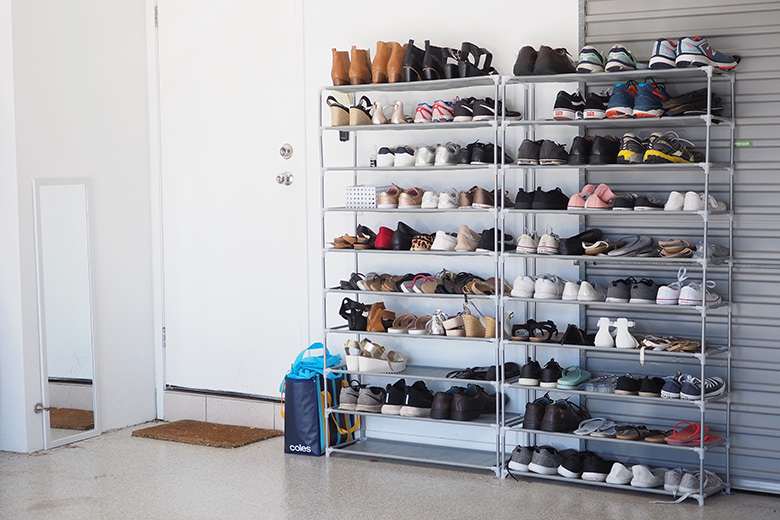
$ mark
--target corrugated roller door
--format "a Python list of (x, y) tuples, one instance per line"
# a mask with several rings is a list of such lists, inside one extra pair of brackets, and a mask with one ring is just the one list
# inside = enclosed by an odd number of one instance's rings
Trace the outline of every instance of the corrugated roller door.
[[(731, 477), (733, 487), (761, 491), (780, 492), (780, 333), (780, 270), (771, 267), (780, 267), (780, 87), (780, 2), (729, 2), (714, 0), (704, 3), (694, 0), (657, 0), (651, 3), (608, 0), (584, 0), (584, 42), (605, 52), (617, 42), (632, 50), (639, 61), (648, 61), (654, 40), (661, 37), (706, 36), (712, 47), (726, 53), (742, 55), (743, 60), (736, 70), (736, 140), (749, 145), (736, 148), (734, 249), (737, 266), (734, 271), (733, 296), (732, 434)], [(725, 324), (715, 319), (711, 331), (714, 338), (724, 334)], [(718, 141), (716, 136), (712, 150), (722, 153), (728, 148), (728, 138)], [(723, 237), (723, 230), (712, 229), (715, 242)], [(604, 270), (604, 278), (618, 278), (617, 274)], [(717, 409), (712, 419), (720, 422)], [(672, 94), (681, 93), (671, 85)], [(715, 466), (723, 464), (715, 458)]]

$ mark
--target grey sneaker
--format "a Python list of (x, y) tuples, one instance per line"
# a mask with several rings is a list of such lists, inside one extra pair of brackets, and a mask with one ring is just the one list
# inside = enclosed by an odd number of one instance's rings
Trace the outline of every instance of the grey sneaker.
[(529, 471), (536, 473), (547, 475), (557, 475), (558, 469), (562, 461), (562, 457), (554, 447), (548, 446), (543, 446), (535, 448), (531, 461), (528, 466)]
[(674, 468), (666, 472), (664, 476), (664, 487), (665, 491), (674, 493), (676, 495), (681, 481), (683, 476), (683, 468)]
[(518, 446), (512, 452), (508, 465), (508, 469), (521, 472), (529, 472), (529, 464), (532, 459), (534, 451), (534, 447)]
[(361, 388), (364, 387), (356, 380), (351, 380), (348, 387), (342, 387), (339, 394), (339, 409), (353, 411), (356, 409), (357, 404)]
[(651, 279), (643, 278), (640, 281), (635, 283), (631, 286), (629, 303), (656, 303), (657, 294), (659, 287), (659, 285)]
[(386, 390), (379, 387), (371, 386), (373, 387), (364, 387), (360, 389), (360, 391), (355, 410), (357, 411), (370, 412), (381, 412), (381, 409), (386, 397)]
[[(677, 491), (681, 494), (698, 494), (701, 480), (701, 472), (696, 472), (694, 473), (685, 473), (682, 478)], [(723, 482), (716, 474), (705, 470), (704, 475), (704, 494), (707, 495), (711, 494), (723, 487)]]
[(632, 286), (638, 282), (632, 277), (615, 280), (610, 283), (607, 289), (606, 298), (606, 302), (628, 303), (630, 299), (631, 291)]

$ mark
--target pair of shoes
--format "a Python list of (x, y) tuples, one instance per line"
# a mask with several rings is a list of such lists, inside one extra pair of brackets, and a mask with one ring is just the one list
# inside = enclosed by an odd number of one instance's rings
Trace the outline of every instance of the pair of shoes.
[[(494, 190), (489, 191), (475, 185), (467, 191), (462, 191), (459, 193), (458, 204), (459, 209), (473, 208), (484, 209), (493, 208), (496, 204), (501, 202), (494, 199), (496, 194)], [(507, 197), (506, 192), (504, 192), (504, 207), (512, 207), (512, 203)]]
[(712, 472), (705, 470), (703, 474), (699, 471), (691, 472), (686, 471), (681, 468), (677, 468), (666, 471), (664, 478), (664, 489), (668, 492), (674, 493), (674, 495), (681, 494), (683, 499), (693, 495), (698, 495), (703, 480), (703, 493), (708, 496), (713, 494), (724, 487), (722, 479)]
[(582, 48), (579, 54), (579, 60), (576, 68), (576, 72), (581, 73), (597, 73), (606, 71), (609, 72), (621, 72), (625, 71), (636, 70), (637, 66), (636, 60), (631, 52), (622, 45), (615, 44), (609, 51), (605, 59), (604, 54), (593, 46), (587, 46)]
[(727, 55), (712, 48), (704, 36), (682, 37), (676, 42), (662, 37), (654, 42), (649, 65), (649, 69), (663, 69), (710, 66), (723, 70), (730, 70), (736, 67), (740, 61), (740, 57)]
[[(389, 147), (385, 146), (380, 148), (377, 153), (376, 160), (377, 167), (387, 167), (408, 168), (416, 165), (418, 154), (416, 147), (409, 145), (399, 145), (395, 147)], [(419, 156), (421, 161), (425, 152), (420, 152)]]
[(527, 192), (522, 188), (519, 189), (515, 199), (514, 208), (519, 209), (559, 210), (566, 210), (569, 198), (559, 187), (545, 192), (540, 186), (534, 191)]
[(664, 209), (664, 202), (651, 197), (645, 194), (625, 193), (627, 194), (617, 194), (613, 202), (613, 211), (660, 211)]
[(476, 249), (477, 252), (482, 252), (507, 251), (513, 248), (514, 243), (514, 239), (511, 234), (503, 233), (496, 238), (496, 228), (490, 228), (483, 231)]
[[(332, 50), (332, 64), (331, 75), (334, 86), (366, 84), (372, 83), (372, 66), (369, 49), (357, 49), (355, 45), (351, 47), (351, 58), (347, 51), (338, 51), (334, 47)], [(385, 44), (382, 42), (378, 42), (378, 55), (380, 52), (380, 43), (382, 44), (381, 49), (381, 57), (379, 61), (375, 60), (376, 65), (378, 68), (383, 61), (385, 71), (387, 67), (387, 62), (390, 57), (389, 49), (392, 49), (392, 42)], [(375, 79), (381, 79), (378, 75)], [(374, 81), (378, 83), (382, 81)]]
[(584, 209), (591, 210), (611, 210), (613, 206), (615, 195), (606, 184), (601, 184), (597, 186), (589, 184), (584, 186), (579, 193), (572, 195), (568, 203), (567, 209), (572, 210), (580, 210)]
[(458, 192), (455, 188), (451, 188), (445, 192), (426, 191), (423, 195), (421, 206), (422, 209), (439, 209), (448, 210), (457, 208)]
[[(391, 105), (384, 106), (380, 101), (374, 102), (372, 106), (373, 112), (365, 111), (371, 118), (371, 124), (375, 125), (390, 124), (408, 124), (414, 121), (405, 114), (403, 102), (398, 100)], [(393, 109), (392, 114), (388, 118), (386, 111), (389, 107)], [(364, 117), (358, 118), (361, 122), (356, 124), (366, 124)], [(361, 104), (364, 98), (368, 100), (364, 95), (361, 99)]]
[(560, 298), (565, 301), (574, 301), (595, 302), (604, 301), (605, 297), (605, 293), (597, 283), (592, 283), (585, 281), (578, 282), (570, 281), (566, 281)]
[(460, 147), (458, 144), (450, 142), (443, 145), (439, 144), (426, 146), (421, 146), (416, 148), (412, 146), (382, 147), (379, 150), (376, 157), (376, 163), (378, 167), (408, 167), (413, 166), (417, 167), (436, 166), (454, 166), (456, 163), (455, 156)]
[[(688, 374), (682, 374), (678, 371), (676, 375), (667, 379), (661, 391), (661, 398), (692, 400), (699, 400), (702, 395), (702, 379)], [(724, 379), (717, 376), (704, 378), (703, 386), (705, 399), (719, 396), (724, 394), (726, 390), (726, 384)]]
[(405, 379), (400, 379), (394, 383), (387, 385), (385, 391), (385, 398), (380, 408), (382, 414), (387, 415), (397, 415), (413, 417), (429, 417), (433, 400), (433, 393), (428, 389), (423, 381), (418, 381), (407, 387)]
[(709, 211), (727, 211), (727, 207), (725, 203), (721, 201), (717, 201), (711, 194), (705, 199), (704, 193), (699, 194), (693, 191), (687, 191), (684, 197), (680, 192), (672, 191), (664, 207), (664, 211), (704, 211), (705, 207)]
[(447, 122), (452, 122), (454, 117), (453, 110), (453, 101), (435, 100), (433, 105), (423, 102), (418, 104), (415, 113), (413, 120), (414, 123)]
[(636, 395), (644, 397), (661, 397), (661, 391), (666, 382), (665, 380), (659, 377), (645, 377), (640, 380), (633, 377), (629, 374), (627, 374), (618, 378), (614, 393), (620, 395)]
[[(535, 231), (533, 234), (525, 233), (521, 235), (517, 242), (516, 252), (522, 254), (533, 254), (556, 255), (559, 251), (558, 245), (560, 240), (558, 236), (549, 230), (539, 238)], [(516, 279), (519, 280), (523, 278), (522, 274)], [(532, 297), (532, 293), (528, 297)], [(526, 276), (525, 278), (531, 278)], [(516, 296), (520, 296), (518, 293)]]
[(352, 340), (347, 340), (345, 344), (345, 359), (346, 369), (351, 372), (394, 373), (402, 372), (406, 368), (409, 358), (398, 352), (387, 349), (365, 338), (359, 342)]
[(406, 47), (406, 53), (403, 63), (403, 70), (404, 80), (408, 82), (413, 81), (445, 79), (471, 77), (498, 73), (491, 65), (492, 61), (492, 53), (470, 42), (463, 42), (459, 51), (455, 49), (438, 47), (431, 45), (429, 40), (425, 40), (425, 50), (420, 49), (414, 45), (414, 40), (410, 39)]
[(715, 114), (719, 114), (723, 112), (723, 106), (720, 105), (721, 99), (714, 93), (710, 93), (709, 98), (707, 88), (702, 88), (689, 91), (664, 101), (663, 108), (666, 116), (699, 115), (704, 115), (708, 114), (707, 110), (708, 98), (710, 102), (710, 113)]
[(660, 117), (664, 115), (664, 102), (668, 101), (670, 97), (662, 83), (658, 83), (652, 78), (646, 78), (644, 82), (638, 84), (632, 80), (622, 83), (616, 83), (607, 105), (606, 118), (612, 119), (623, 118)]
[(478, 165), (501, 164), (510, 164), (513, 162), (510, 156), (502, 152), (502, 147), (491, 143), (483, 143), (476, 141), (466, 146), (460, 148), (456, 155), (456, 163), (459, 165)]
[(612, 92), (611, 87), (597, 92), (590, 92), (584, 99), (579, 90), (571, 94), (563, 90), (558, 92), (554, 105), (553, 116), (554, 120), (574, 120), (581, 119), (594, 120), (604, 119), (606, 116), (606, 111)]
[(647, 488), (652, 488), (659, 487), (664, 484), (664, 477), (669, 468), (650, 468), (644, 465), (634, 465), (629, 468), (619, 462), (615, 462), (605, 480), (606, 484), (631, 485), (632, 487)]
[(604, 164), (616, 164), (620, 147), (620, 142), (609, 134), (602, 136), (576, 136), (573, 140), (569, 154), (569, 164), (576, 165), (580, 165), (591, 164), (595, 165)]
[(464, 122), (495, 121), (499, 115), (506, 121), (518, 121), (522, 119), (520, 112), (509, 110), (505, 110), (501, 101), (495, 101), (491, 98), (479, 99), (472, 97), (461, 99), (455, 99), (453, 113), (453, 122)]
[(356, 380), (351, 380), (347, 386), (341, 388), (339, 396), (338, 407), (339, 410), (353, 411), (372, 412), (379, 413), (386, 398), (386, 392), (383, 388), (361, 384)]
[[(563, 368), (552, 358), (545, 364), (544, 368), (540, 368), (539, 363), (528, 358), (528, 362), (520, 368), (520, 377), (518, 384), (530, 386), (538, 386), (542, 388), (557, 388), (557, 382), (562, 376), (563, 372)], [(544, 410), (552, 401), (546, 393), (542, 398), (538, 398), (533, 402), (526, 405), (526, 414), (524, 418), (523, 427), (527, 429), (539, 429), (541, 420), (543, 418)], [(527, 341), (523, 336), (518, 336), (516, 340)], [(518, 326), (518, 331), (523, 330), (527, 330), (527, 326), (522, 326), (522, 330)]]
[(607, 289), (606, 302), (647, 304), (656, 303), (657, 293), (659, 289), (659, 285), (651, 279), (643, 278), (638, 281), (631, 277), (629, 278), (614, 280), (610, 283)]
[(564, 146), (553, 141), (544, 139), (536, 141), (525, 139), (521, 144), (518, 150), (518, 158), (515, 164), (524, 165), (560, 165), (567, 164), (569, 160), (569, 155), (566, 151)]
[[(545, 395), (545, 396), (527, 404), (523, 424), (523, 429), (530, 429), (561, 433), (574, 431), (583, 420), (589, 418), (588, 412), (575, 404), (563, 399), (554, 401)], [(577, 367), (571, 367), (572, 371)], [(591, 377), (588, 372), (587, 378)]]
[(417, 187), (413, 187), (406, 189), (393, 184), (390, 188), (379, 193), (377, 201), (377, 209), (387, 209), (404, 208), (409, 209), (420, 208), (425, 191), (421, 188)]
[(520, 50), (513, 68), (514, 76), (559, 74), (576, 72), (574, 65), (570, 59), (570, 55), (565, 48), (552, 48), (548, 46), (541, 45), (538, 52), (531, 46), (524, 46)]
[(434, 396), (430, 416), (434, 419), (446, 419), (460, 421), (468, 421), (477, 419), (483, 413), (495, 413), (496, 407), (496, 394), (490, 395), (481, 386), (469, 383), (466, 387), (454, 386), (445, 392), (437, 392)]

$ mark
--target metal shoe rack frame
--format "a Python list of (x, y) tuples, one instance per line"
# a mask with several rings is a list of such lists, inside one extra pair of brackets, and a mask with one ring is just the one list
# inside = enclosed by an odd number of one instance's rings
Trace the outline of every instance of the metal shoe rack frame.
[[(323, 336), (326, 347), (333, 336), (340, 351), (344, 336), (382, 338), (381, 334), (351, 331), (341, 324), (332, 326), (327, 322), (328, 295), (378, 296), (373, 292), (344, 290), (327, 288), (327, 260), (330, 255), (353, 254), (355, 272), (359, 272), (361, 255), (493, 256), (497, 296), (475, 297), (493, 302), (498, 332), (512, 327), (505, 318), (507, 311), (522, 306), (526, 318), (535, 318), (537, 301), (506, 295), (497, 280), (503, 280), (507, 262), (523, 261), (526, 274), (535, 274), (537, 259), (558, 260), (579, 265), (580, 280), (587, 280), (587, 265), (606, 264), (639, 267), (646, 266), (676, 268), (689, 265), (701, 270), (701, 285), (705, 289), (710, 268), (726, 270), (728, 293), (721, 304), (673, 308), (682, 312), (700, 313), (702, 353), (645, 351), (649, 360), (670, 363), (698, 360), (702, 382), (709, 358), (718, 357), (725, 363), (727, 391), (722, 395), (711, 398), (692, 401), (549, 389), (551, 393), (563, 393), (583, 399), (612, 399), (625, 403), (699, 407), (700, 424), (706, 425), (705, 410), (716, 402), (722, 404), (725, 415), (725, 434), (721, 442), (708, 446), (682, 447), (663, 444), (641, 443), (650, 449), (694, 451), (699, 457), (699, 471), (704, 471), (706, 454), (712, 449), (725, 449), (725, 490), (729, 491), (732, 276), (735, 104), (734, 99), (735, 75), (708, 68), (651, 71), (654, 78), (668, 80), (706, 78), (707, 93), (712, 92), (713, 81), (728, 81), (730, 92), (730, 117), (713, 116), (709, 100), (706, 115), (637, 119), (557, 121), (536, 118), (535, 101), (537, 85), (553, 83), (578, 83), (582, 93), (587, 85), (646, 78), (649, 71), (524, 77), (502, 76), (392, 84), (322, 87), (319, 91), (319, 136), (323, 298), (322, 303)], [(324, 99), (330, 91), (354, 94), (369, 92), (426, 92), (495, 85), (496, 109), (500, 100), (506, 110), (507, 89), (517, 84), (523, 88), (523, 121), (506, 121), (501, 113), (491, 122), (415, 124), (414, 130), (442, 131), (493, 126), (496, 142), (506, 151), (506, 136), (512, 127), (520, 128), (525, 138), (535, 139), (537, 127), (548, 125), (575, 127), (582, 136), (588, 129), (675, 128), (696, 127), (705, 129), (705, 162), (690, 164), (519, 166), (505, 164), (496, 152), (496, 164), (486, 167), (493, 171), (496, 194), (505, 191), (507, 173), (522, 170), (525, 190), (535, 188), (537, 170), (573, 168), (579, 170), (579, 186), (586, 184), (589, 169), (607, 173), (623, 171), (702, 173), (705, 201), (710, 194), (710, 172), (724, 172), (728, 177), (728, 211), (712, 212), (707, 206), (700, 212), (608, 212), (617, 219), (629, 214), (634, 217), (673, 221), (701, 218), (705, 252), (709, 244), (709, 219), (727, 219), (729, 257), (714, 262), (706, 257), (699, 259), (578, 257), (523, 254), (505, 251), (498, 237), (506, 230), (506, 216), (520, 212), (525, 229), (536, 229), (537, 215), (577, 215), (580, 231), (587, 229), (589, 211), (518, 210), (504, 207), (504, 197), (496, 196), (493, 211), (496, 231), (495, 253), (429, 251), (425, 252), (337, 249), (325, 247), (327, 214), (348, 212), (353, 215), (353, 230), (361, 214), (414, 215), (448, 210), (361, 209), (329, 208), (325, 205), (325, 178), (337, 172), (352, 173), (352, 183), (357, 186), (360, 175), (379, 171), (396, 173), (446, 170), (485, 169), (480, 167), (373, 168), (359, 165), (358, 137), (364, 131), (402, 131), (410, 125), (374, 125), (338, 127), (323, 124)], [(484, 451), (370, 438), (366, 433), (365, 419), (375, 414), (359, 413), (362, 425), (354, 441), (328, 448), (327, 456), (341, 453), (490, 470), (505, 478), (508, 474), (505, 463), (508, 453), (506, 437), (509, 432), (524, 433), (532, 445), (537, 434), (578, 441), (582, 450), (590, 443), (637, 444), (633, 441), (604, 438), (586, 440), (572, 434), (523, 430), (522, 417), (497, 406), (496, 416), (468, 422), (389, 416), (383, 418), (456, 424), (468, 428), (483, 426), (497, 429), (495, 455)], [(523, 346), (527, 355), (534, 357), (536, 347), (553, 345), (500, 339), (430, 337), (425, 335), (403, 337), (408, 342), (431, 340), (493, 344), (496, 364), (502, 366), (507, 360), (506, 345)], [(326, 166), (324, 133), (340, 132), (352, 141), (352, 166)], [(590, 309), (638, 311), (669, 310), (655, 305), (545, 300), (545, 304), (579, 305), (579, 325), (584, 328)], [(413, 366), (398, 374), (360, 373), (351, 375), (456, 382), (445, 377), (449, 368)], [(708, 314), (717, 308), (726, 311), (726, 345), (708, 346), (706, 342)], [(711, 162), (711, 132), (714, 124), (730, 128), (729, 161), (721, 163)], [(503, 392), (523, 391), (526, 400), (541, 391), (539, 387), (523, 386), (504, 378), (500, 370), (494, 382), (457, 380), (457, 384), (490, 384)], [(521, 476), (671, 495), (662, 488), (645, 489), (531, 473), (514, 473)], [(434, 295), (381, 292), (381, 298), (463, 299), (456, 295)], [(580, 366), (587, 366), (588, 354), (608, 350), (576, 345), (560, 345), (555, 348), (579, 350)], [(613, 349), (607, 353), (622, 357), (638, 354), (636, 350)], [(692, 497), (704, 504), (704, 479), (699, 492)], [(325, 413), (354, 413), (330, 407)], [(329, 369), (325, 371), (347, 374), (345, 367)], [(464, 211), (450, 210), (455, 214), (464, 215)]]

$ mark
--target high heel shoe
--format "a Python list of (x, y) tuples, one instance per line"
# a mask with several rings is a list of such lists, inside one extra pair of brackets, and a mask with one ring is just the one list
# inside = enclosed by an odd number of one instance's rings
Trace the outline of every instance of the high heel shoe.
[(387, 42), (377, 41), (377, 51), (371, 66), (371, 77), (372, 83), (384, 83), (388, 82), (387, 68), (393, 47), (393, 44), (398, 45), (396, 42)]
[(410, 122), (404, 112), (403, 102), (399, 100), (395, 102), (394, 109), (391, 119), (391, 123), (396, 124), (404, 124)]
[(424, 54), (424, 51), (414, 45), (414, 40), (410, 39), (407, 45), (406, 54), (404, 58), (403, 65), (404, 80), (407, 82), (416, 81), (421, 81), (422, 77), (421, 73), (423, 68), (422, 62)]
[(460, 54), (459, 50), (446, 47), (442, 49), (442, 55), (444, 75), (445, 80), (446, 79), (460, 78), (459, 66)]
[(463, 42), (460, 53), (459, 68), (460, 77), (466, 77), (481, 76), (491, 74), (495, 74), (496, 70), (491, 66), (492, 60), (492, 53), (469, 42)]
[(443, 48), (431, 45), (429, 40), (425, 40), (425, 49), (422, 61), (422, 80), (435, 80), (444, 78), (444, 73)]
[(345, 106), (337, 101), (333, 96), (328, 96), (326, 102), (330, 108), (331, 114), (331, 126), (348, 126), (350, 123), (349, 109)]
[(366, 96), (362, 96), (358, 103), (350, 107), (349, 112), (349, 126), (364, 125), (372, 125), (372, 116), (370, 112), (371, 102)]
[(384, 107), (382, 106), (381, 102), (378, 101), (373, 103), (373, 111), (372, 122), (374, 125), (383, 124), (388, 124), (389, 121), (384, 111), (387, 108), (391, 108), (390, 106)]
[(407, 44), (401, 45), (395, 42), (390, 42), (391, 47), (392, 47), (390, 56), (387, 65), (387, 74), (389, 83), (403, 82), (403, 62), (406, 54)]
[(371, 66), (369, 50), (365, 49), (357, 49), (356, 46), (352, 46), (351, 53), (351, 61), (349, 67), (349, 71), (348, 75), (350, 84), (354, 85), (371, 83)]
[(333, 47), (332, 52), (333, 58), (331, 75), (334, 86), (349, 85), (349, 76), (348, 72), (350, 68), (350, 61), (348, 51), (338, 51)]

